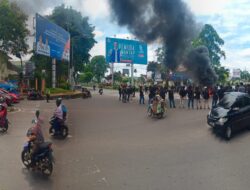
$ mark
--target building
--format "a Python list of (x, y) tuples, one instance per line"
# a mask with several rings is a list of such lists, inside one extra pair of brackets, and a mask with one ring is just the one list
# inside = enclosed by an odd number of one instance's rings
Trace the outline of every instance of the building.
[(8, 79), (10, 75), (14, 75), (18, 76), (19, 71), (20, 73), (20, 68), (16, 65), (11, 62), (11, 59), (13, 58), (10, 57), (5, 53), (1, 51), (0, 52), (0, 81), (2, 81)]

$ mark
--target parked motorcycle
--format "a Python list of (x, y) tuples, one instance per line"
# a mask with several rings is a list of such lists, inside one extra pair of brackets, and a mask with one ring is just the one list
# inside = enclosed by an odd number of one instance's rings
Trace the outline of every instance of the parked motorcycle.
[(68, 135), (68, 128), (65, 124), (65, 123), (64, 121), (60, 127), (59, 131), (57, 132), (55, 131), (54, 126), (54, 125), (56, 118), (53, 116), (50, 121), (51, 122), (49, 122), (51, 126), (50, 125), (49, 133), (54, 137), (62, 138), (65, 139)]
[(41, 94), (41, 93), (35, 90), (29, 90), (28, 93), (27, 99), (30, 100), (44, 100), (44, 98)]
[(0, 132), (5, 133), (3, 132), (7, 132), (9, 124), (9, 122), (7, 118), (7, 110), (6, 105), (0, 104)]
[(31, 162), (32, 148), (33, 144), (32, 141), (29, 141), (24, 144), (23, 150), (21, 154), (21, 158), (23, 163), (26, 168), (30, 169), (30, 168), (41, 172), (42, 174), (46, 176), (50, 176), (52, 174), (53, 168), (53, 164), (54, 160), (52, 152), (53, 152), (52, 147), (52, 143), (50, 142), (46, 142), (41, 145), (38, 152), (35, 157), (35, 161), (34, 166), (31, 167)]
[(158, 101), (154, 100), (150, 103), (150, 104), (148, 108), (148, 116), (151, 117), (157, 117), (159, 119), (163, 118), (164, 115), (166, 111), (166, 105), (164, 100), (163, 99)]

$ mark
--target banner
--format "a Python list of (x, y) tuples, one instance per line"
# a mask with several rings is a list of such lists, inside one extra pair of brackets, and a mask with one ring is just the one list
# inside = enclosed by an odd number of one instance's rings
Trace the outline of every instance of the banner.
[(240, 78), (241, 76), (241, 70), (239, 69), (233, 69), (233, 78)]
[(146, 65), (147, 63), (147, 44), (139, 41), (133, 40), (129, 40), (114, 38), (106, 38), (106, 61), (109, 63), (125, 63), (142, 64)]
[(60, 60), (64, 60), (69, 61), (70, 59), (70, 34), (62, 28), (55, 24), (38, 14), (36, 14), (36, 53), (42, 55), (43, 55)]

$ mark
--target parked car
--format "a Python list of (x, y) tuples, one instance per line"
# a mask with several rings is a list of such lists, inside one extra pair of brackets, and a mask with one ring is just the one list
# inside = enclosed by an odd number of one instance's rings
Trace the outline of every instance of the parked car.
[(16, 95), (16, 94), (6, 91), (8, 90), (2, 89), (0, 87), (0, 91), (3, 92), (11, 97), (12, 97), (12, 102), (15, 103), (19, 103), (20, 99), (21, 98)]
[(245, 93), (235, 92), (228, 92), (230, 93), (225, 93), (224, 97), (219, 103), (216, 107), (212, 108), (212, 109), (207, 117), (207, 122), (213, 129), (216, 132), (223, 135), (227, 140), (230, 140), (235, 133), (244, 129), (249, 128), (250, 128), (250, 97), (249, 95)]

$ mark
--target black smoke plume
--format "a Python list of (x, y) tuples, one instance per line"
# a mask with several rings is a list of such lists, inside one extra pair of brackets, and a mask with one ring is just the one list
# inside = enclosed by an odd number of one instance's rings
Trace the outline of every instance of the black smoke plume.
[(188, 72), (192, 77), (202, 85), (211, 86), (217, 81), (217, 77), (214, 70), (212, 68), (210, 64), (209, 52), (207, 48), (208, 47), (202, 46), (199, 47), (190, 51), (186, 58), (184, 65), (188, 68), (192, 68), (193, 69), (189, 69)]
[[(160, 41), (166, 48), (165, 55), (165, 63), (168, 68), (174, 71), (177, 69), (180, 64), (183, 64), (192, 76), (199, 83), (203, 85), (208, 85), (207, 81), (215, 82), (216, 76), (210, 65), (210, 61), (205, 53), (197, 54), (201, 49), (205, 51), (204, 47), (193, 50), (189, 53), (190, 49), (192, 49), (191, 42), (198, 34), (198, 26), (194, 19), (193, 15), (185, 3), (181, 0), (109, 0), (114, 19), (121, 26), (125, 26), (139, 39), (149, 43), (156, 41)], [(205, 73), (208, 75), (199, 76)], [(213, 77), (213, 80), (208, 79)]]

